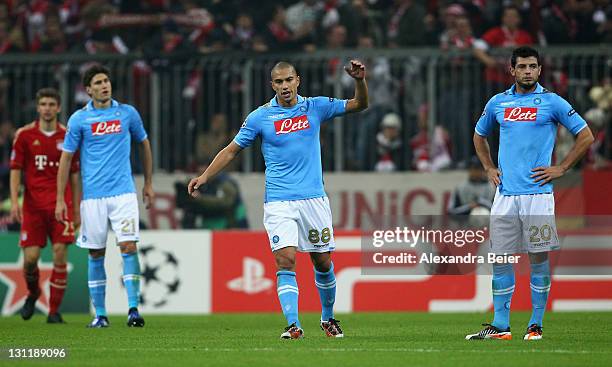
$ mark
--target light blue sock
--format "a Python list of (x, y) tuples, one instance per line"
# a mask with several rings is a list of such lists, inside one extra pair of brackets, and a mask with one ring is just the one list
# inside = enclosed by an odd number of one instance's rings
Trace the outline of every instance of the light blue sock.
[(104, 265), (105, 257), (93, 258), (89, 255), (88, 262), (88, 285), (90, 294), (96, 314), (96, 316), (106, 316), (105, 301), (106, 275)]
[(129, 308), (133, 308), (138, 307), (140, 292), (140, 269), (138, 253), (136, 252), (126, 254), (122, 254), (123, 260), (123, 280), (127, 295)]
[(531, 290), (532, 310), (532, 315), (528, 325), (536, 324), (541, 327), (546, 307), (548, 295), (551, 287), (550, 272), (549, 261), (548, 260), (537, 264), (531, 264), (530, 286)]
[(336, 288), (336, 280), (334, 272), (333, 262), (328, 272), (320, 272), (315, 269), (315, 283), (318, 290), (321, 302), (322, 308), (321, 320), (326, 321), (334, 317), (333, 308), (335, 302)]
[(515, 279), (514, 270), (511, 264), (493, 264), (493, 277), (492, 284), (494, 311), (494, 318), (492, 325), (502, 330), (508, 329), (510, 324), (510, 312), (511, 300), (515, 287)]
[(289, 326), (294, 323), (299, 327), (301, 327), (298, 317), (298, 298), (299, 292), (296, 280), (295, 272), (282, 270), (277, 272), (277, 291), (282, 310)]

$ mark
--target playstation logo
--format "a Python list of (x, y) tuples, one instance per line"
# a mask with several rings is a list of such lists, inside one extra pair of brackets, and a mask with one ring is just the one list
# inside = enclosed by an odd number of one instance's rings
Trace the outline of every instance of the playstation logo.
[(239, 292), (243, 292), (249, 294), (253, 294), (265, 291), (266, 290), (272, 288), (273, 284), (273, 280), (265, 277), (264, 278), (265, 268), (262, 262), (256, 259), (248, 257), (243, 258), (243, 272), (241, 277), (230, 280), (227, 284), (227, 287), (231, 290)]

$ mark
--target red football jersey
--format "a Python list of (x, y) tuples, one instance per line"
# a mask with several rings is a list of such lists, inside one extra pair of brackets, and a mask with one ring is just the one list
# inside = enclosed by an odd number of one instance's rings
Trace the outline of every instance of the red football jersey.
[[(57, 176), (64, 138), (66, 131), (66, 127), (58, 123), (56, 131), (51, 134), (45, 134), (39, 127), (39, 122), (35, 121), (19, 129), (14, 139), (10, 165), (10, 169), (21, 169), (24, 173), (24, 184), (25, 188), (23, 205), (24, 209), (55, 209)], [(65, 194), (65, 199), (68, 207), (72, 207), (72, 194), (69, 182)], [(77, 172), (79, 168), (78, 152), (73, 157), (70, 172)]]

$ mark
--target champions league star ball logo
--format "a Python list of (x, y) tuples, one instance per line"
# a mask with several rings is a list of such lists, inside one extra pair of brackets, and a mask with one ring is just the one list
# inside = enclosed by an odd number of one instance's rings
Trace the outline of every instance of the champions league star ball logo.
[(166, 305), (168, 301), (178, 290), (180, 286), (179, 267), (176, 257), (170, 252), (157, 249), (152, 245), (140, 247), (139, 252), (142, 267), (141, 272), (141, 290), (140, 303), (144, 306), (157, 308)]

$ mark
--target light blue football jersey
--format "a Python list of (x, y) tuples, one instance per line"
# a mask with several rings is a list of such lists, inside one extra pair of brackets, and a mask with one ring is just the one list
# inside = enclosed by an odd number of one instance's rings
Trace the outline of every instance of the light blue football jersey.
[(63, 146), (64, 151), (73, 153), (79, 150), (83, 188), (83, 199), (90, 199), (107, 197), (136, 192), (130, 163), (131, 137), (138, 142), (144, 141), (147, 137), (140, 115), (133, 106), (112, 100), (110, 107), (105, 109), (96, 109), (91, 101), (83, 108), (73, 113), (68, 122), (67, 131)]
[(283, 107), (279, 105), (275, 97), (266, 104), (258, 108), (249, 114), (233, 141), (242, 148), (249, 147), (259, 135), (262, 140), (262, 152), (266, 167), (265, 173), (266, 179), (265, 202), (308, 199), (326, 196), (323, 185), (320, 142), (319, 137), (321, 123), (332, 118), (345, 113), (347, 100), (342, 100), (326, 97), (318, 97), (306, 98), (298, 96), (296, 105), (291, 107)]
[(476, 124), (475, 131), (479, 136), (488, 136), (493, 130), (497, 123), (500, 127), (500, 136), (498, 160), (499, 168), (502, 174), (499, 190), (502, 195), (517, 195), (551, 193), (553, 189), (552, 182), (541, 186), (530, 177), (533, 173), (532, 169), (540, 166), (547, 167), (551, 165), (552, 155), (559, 123), (566, 127), (572, 134), (576, 135), (587, 126), (585, 121), (573, 108), (568, 102), (556, 94), (545, 89), (538, 83), (535, 90), (531, 93), (523, 94), (516, 93), (515, 84), (509, 89), (492, 97), (486, 105), (482, 115)]

